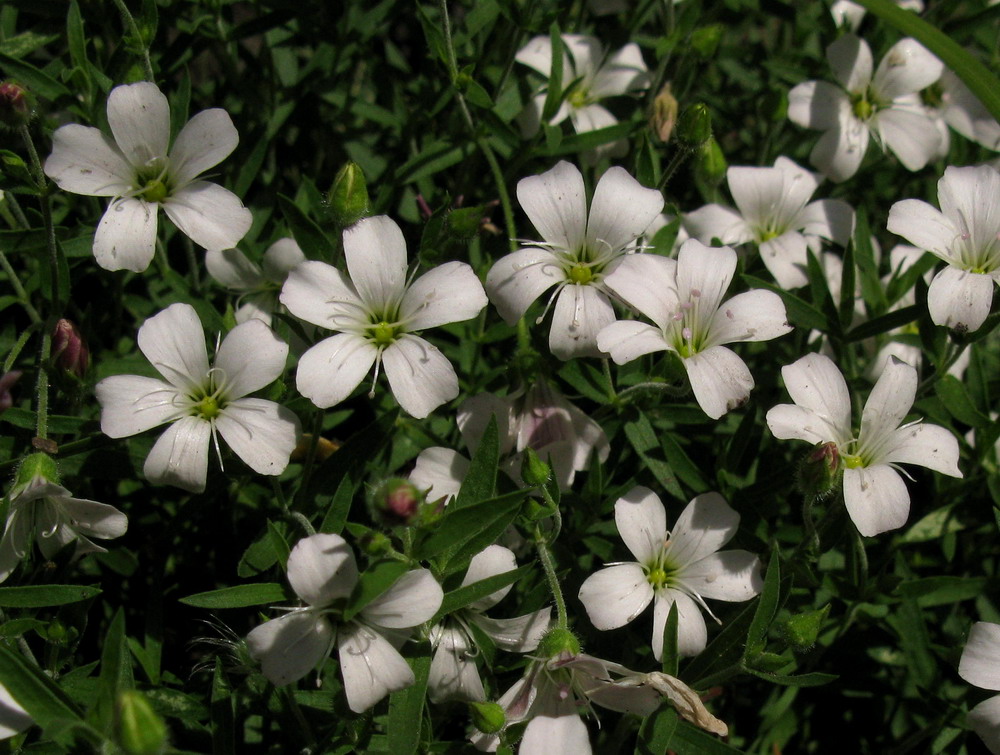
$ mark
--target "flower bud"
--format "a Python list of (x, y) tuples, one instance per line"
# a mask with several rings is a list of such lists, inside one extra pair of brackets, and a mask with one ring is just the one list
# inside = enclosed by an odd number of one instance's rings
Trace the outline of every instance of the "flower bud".
[(494, 702), (469, 702), (468, 706), (470, 717), (474, 726), (480, 731), (486, 734), (492, 734), (500, 732), (506, 724), (504, 709), (498, 704)]
[(551, 479), (552, 473), (551, 466), (538, 457), (535, 451), (530, 447), (525, 449), (523, 459), (521, 471), (522, 480), (529, 486), (540, 486), (545, 484)]
[(547, 632), (540, 641), (538, 648), (538, 655), (542, 658), (549, 658), (557, 656), (562, 653), (567, 653), (575, 655), (580, 653), (581, 647), (578, 639), (570, 630), (556, 627)]
[(0, 123), (11, 128), (18, 128), (28, 123), (31, 117), (32, 109), (28, 92), (25, 88), (12, 81), (0, 82)]
[(14, 370), (0, 375), (0, 412), (13, 406), (13, 398), (11, 390), (23, 373), (18, 370)]
[(388, 526), (406, 526), (412, 524), (419, 514), (421, 507), (425, 500), (424, 493), (406, 479), (398, 478), (390, 478), (378, 486), (372, 494), (371, 501), (373, 516)]
[(366, 554), (372, 557), (377, 557), (385, 554), (392, 550), (392, 542), (386, 534), (376, 531), (370, 531), (359, 538), (359, 546)]
[(715, 139), (710, 136), (707, 141), (698, 148), (695, 163), (695, 168), (697, 179), (712, 187), (718, 186), (726, 176), (728, 165), (719, 145)]
[(708, 59), (714, 57), (718, 48), (725, 27), (719, 23), (695, 29), (690, 36), (689, 43), (690, 47), (703, 59)]
[(167, 729), (163, 720), (152, 708), (146, 697), (138, 691), (130, 690), (121, 693), (117, 699), (116, 720), (116, 739), (123, 751), (129, 755), (159, 755), (167, 750)]
[(345, 227), (352, 225), (370, 214), (370, 203), (363, 171), (355, 162), (349, 161), (340, 170), (335, 178), (327, 197), (331, 215), (333, 220), (338, 226)]
[(681, 145), (690, 149), (698, 149), (712, 137), (711, 115), (706, 105), (702, 103), (696, 103), (685, 108), (681, 113), (677, 127), (677, 138)]
[(27, 487), (36, 479), (55, 483), (59, 481), (58, 471), (54, 460), (47, 453), (33, 453), (26, 457), (21, 463), (16, 474), (12, 494)]
[(804, 496), (821, 499), (835, 491), (840, 483), (842, 475), (840, 454), (836, 444), (831, 442), (817, 444), (807, 453), (800, 463), (798, 471), (797, 484), (798, 489)]
[(479, 234), (488, 218), (489, 205), (478, 205), (471, 207), (451, 210), (446, 217), (446, 228), (450, 235), (460, 240), (467, 240), (473, 238)]
[(54, 363), (63, 370), (80, 378), (84, 376), (89, 366), (89, 350), (77, 326), (68, 319), (62, 318), (57, 322), (52, 335), (52, 343), (51, 352)]
[(819, 610), (811, 611), (791, 616), (784, 621), (781, 627), (783, 636), (787, 644), (797, 651), (806, 652), (814, 646), (830, 607), (829, 604)]
[(672, 134), (677, 121), (679, 105), (677, 100), (672, 94), (670, 82), (667, 82), (653, 101), (653, 113), (650, 118), (650, 128), (661, 142), (667, 142)]

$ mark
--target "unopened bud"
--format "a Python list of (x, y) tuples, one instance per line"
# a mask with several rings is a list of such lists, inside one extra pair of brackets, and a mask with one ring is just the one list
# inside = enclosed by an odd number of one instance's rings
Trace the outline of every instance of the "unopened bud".
[(550, 658), (565, 653), (572, 655), (580, 654), (581, 649), (580, 642), (574, 634), (567, 629), (556, 627), (547, 632), (542, 638), (538, 647), (538, 655), (542, 658)]
[(28, 92), (23, 86), (11, 81), (0, 82), (0, 123), (12, 128), (18, 128), (28, 123), (31, 117), (32, 109)]
[(842, 475), (840, 454), (837, 445), (832, 442), (816, 444), (801, 461), (798, 471), (797, 486), (800, 492), (807, 497), (822, 498), (835, 491), (840, 483)]
[(650, 128), (661, 142), (667, 142), (672, 134), (677, 121), (679, 106), (677, 99), (673, 96), (670, 83), (666, 83), (654, 100), (652, 114), (650, 118)]
[(373, 493), (371, 499), (373, 514), (375, 518), (390, 526), (405, 525), (411, 525), (419, 514), (422, 505), (425, 499), (424, 494), (408, 480), (400, 478), (390, 478), (378, 486)]
[(707, 106), (702, 103), (696, 103), (687, 107), (682, 111), (678, 121), (677, 130), (677, 138), (681, 145), (690, 149), (696, 149), (700, 147), (711, 138), (712, 134), (711, 116)]
[(58, 321), (53, 332), (51, 349), (52, 359), (58, 367), (79, 378), (84, 376), (89, 366), (89, 350), (77, 326), (68, 319), (63, 318)]
[(392, 543), (390, 539), (386, 534), (376, 531), (372, 531), (359, 538), (359, 544), (362, 550), (368, 555), (374, 557), (380, 556), (392, 550)]
[(708, 59), (714, 57), (718, 48), (724, 30), (724, 26), (719, 23), (694, 29), (689, 39), (689, 46), (703, 59)]
[(338, 226), (345, 227), (352, 225), (370, 214), (370, 204), (364, 174), (361, 168), (354, 161), (349, 161), (340, 170), (335, 178), (327, 197), (331, 215), (333, 220)]
[(500, 732), (506, 724), (504, 709), (498, 704), (494, 702), (470, 702), (468, 705), (470, 717), (474, 726), (480, 731), (486, 734), (494, 734)]
[(13, 406), (13, 397), (11, 391), (13, 387), (22, 375), (22, 371), (14, 370), (0, 375), (0, 412)]
[(545, 462), (537, 455), (531, 447), (525, 449), (523, 459), (521, 471), (522, 480), (529, 486), (540, 486), (545, 484), (551, 479), (552, 471), (551, 466)]
[(484, 204), (472, 207), (456, 209), (449, 212), (446, 217), (446, 229), (453, 236), (461, 240), (465, 240), (473, 238), (479, 234), (487, 217), (488, 208)]
[(783, 622), (781, 629), (786, 643), (798, 652), (806, 652), (814, 646), (830, 607), (829, 604), (819, 610), (811, 611), (791, 616)]
[(728, 167), (727, 162), (717, 141), (711, 135), (698, 149), (695, 162), (695, 168), (698, 179), (711, 186), (718, 186), (726, 176)]
[(116, 730), (118, 745), (129, 755), (159, 755), (167, 750), (167, 728), (162, 718), (154, 711), (146, 697), (138, 691), (130, 690), (121, 693), (118, 697), (116, 711)]

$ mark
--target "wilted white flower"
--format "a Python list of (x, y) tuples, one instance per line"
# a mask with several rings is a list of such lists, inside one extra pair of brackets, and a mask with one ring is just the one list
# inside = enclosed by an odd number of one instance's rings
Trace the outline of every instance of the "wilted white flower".
[(293, 238), (282, 238), (270, 245), (265, 252), (260, 266), (248, 259), (239, 249), (209, 250), (205, 256), (206, 267), (212, 278), (222, 286), (241, 295), (241, 304), (234, 315), (238, 324), (253, 319), (258, 319), (270, 326), (277, 301), (279, 291), (291, 270), (307, 258)]
[(53, 135), (53, 151), (43, 166), (46, 174), (63, 190), (83, 195), (114, 197), (96, 230), (93, 249), (98, 265), (108, 270), (128, 269), (139, 273), (147, 268), (155, 251), (158, 207), (162, 208), (178, 228), (200, 246), (209, 249), (233, 248), (251, 227), (252, 215), (232, 192), (197, 177), (226, 158), (238, 144), (238, 134), (228, 114), (218, 107), (200, 112), (185, 125), (170, 148), (170, 111), (167, 99), (153, 83), (141, 82), (114, 88), (108, 97), (107, 114), (114, 140), (107, 138), (96, 128), (73, 124), (60, 127)]
[[(1000, 625), (986, 622), (976, 622), (971, 628), (967, 642), (960, 659), (958, 672), (961, 677), (975, 686), (994, 691), (1000, 691)], [(980, 703), (971, 710), (967, 717), (968, 724), (983, 740), (992, 753), (1000, 755), (1000, 694)]]

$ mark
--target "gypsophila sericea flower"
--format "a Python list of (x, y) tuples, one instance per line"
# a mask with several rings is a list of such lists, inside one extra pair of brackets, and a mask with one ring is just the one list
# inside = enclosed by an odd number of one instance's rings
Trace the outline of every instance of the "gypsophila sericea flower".
[(74, 498), (68, 490), (59, 484), (55, 463), (45, 453), (36, 453), (29, 456), (21, 463), (15, 483), (10, 492), (10, 507), (0, 547), (0, 582), (5, 581), (29, 551), (34, 540), (45, 558), (50, 559), (64, 547), (76, 541), (76, 556), (107, 551), (89, 538), (112, 539), (124, 535), (127, 529), (127, 517), (113, 506), (91, 500)]
[(823, 238), (845, 246), (851, 238), (854, 228), (854, 211), (846, 202), (836, 199), (809, 200), (821, 182), (821, 177), (802, 168), (786, 157), (778, 157), (773, 167), (729, 167), (727, 180), (737, 211), (712, 203), (684, 216), (683, 224), (690, 235), (706, 244), (717, 238), (726, 246), (751, 242), (757, 245), (762, 261), (782, 288), (789, 289), (806, 285), (807, 251), (820, 254)]
[(823, 81), (809, 81), (794, 87), (789, 94), (788, 118), (798, 125), (824, 132), (810, 154), (810, 162), (835, 182), (845, 181), (857, 172), (872, 137), (895, 154), (906, 168), (912, 171), (922, 169), (937, 152), (941, 138), (917, 93), (937, 81), (943, 69), (941, 62), (916, 41), (908, 38), (899, 41), (887, 52), (874, 72), (872, 53), (866, 42), (852, 34), (846, 34), (827, 48), (827, 59), (840, 86)]
[[(976, 622), (971, 628), (967, 642), (960, 659), (958, 673), (966, 681), (978, 687), (1000, 692), (1000, 625), (986, 622)], [(967, 723), (983, 740), (992, 753), (1000, 755), (1000, 695), (996, 695), (976, 705), (967, 715)]]
[(359, 575), (353, 552), (341, 536), (333, 534), (316, 534), (300, 540), (289, 554), (287, 565), (288, 580), (297, 596), (307, 604), (253, 629), (246, 638), (252, 657), (261, 662), (263, 674), (276, 685), (290, 684), (320, 666), (336, 645), (347, 702), (352, 711), (360, 713), (370, 708), (390, 692), (408, 687), (414, 683), (414, 673), (394, 645), (408, 634), (408, 630), (428, 620), (439, 610), (444, 592), (427, 569), (411, 570), (399, 577), (391, 587), (365, 606), (354, 618), (342, 622), (340, 613), (359, 580)]
[(610, 168), (598, 181), (588, 215), (583, 176), (575, 166), (563, 161), (543, 174), (522, 179), (517, 186), (518, 201), (544, 241), (526, 243), (525, 247), (498, 260), (487, 274), (486, 289), (490, 298), (508, 324), (514, 324), (543, 292), (555, 285), (555, 306), (550, 328), (549, 345), (554, 355), (563, 360), (584, 356), (602, 356), (595, 340), (597, 333), (616, 318), (604, 282), (605, 276), (617, 267), (630, 264), (635, 243), (661, 212), (665, 201), (659, 191), (645, 188), (621, 167)]
[[(510, 585), (473, 602), (432, 628), (430, 638), (435, 649), (428, 677), (429, 698), (435, 702), (451, 699), (474, 701), (485, 701), (486, 697), (475, 661), (478, 653), (474, 635), (469, 626), (474, 625), (491, 639), (496, 646), (512, 652), (525, 653), (536, 649), (542, 637), (549, 628), (551, 609), (547, 608), (509, 619), (494, 619), (484, 615), (485, 611), (497, 604), (511, 591)], [(502, 546), (493, 544), (472, 558), (460, 588), (517, 569), (514, 553)]]
[(777, 438), (836, 444), (843, 466), (843, 496), (848, 513), (861, 535), (872, 536), (903, 526), (907, 520), (910, 503), (909, 493), (897, 468), (900, 463), (920, 465), (953, 477), (963, 477), (958, 465), (959, 450), (956, 438), (945, 428), (917, 420), (901, 425), (914, 401), (918, 380), (915, 368), (891, 356), (863, 408), (859, 432), (853, 430), (851, 401), (846, 381), (837, 366), (825, 355), (810, 354), (781, 369), (785, 387), (795, 403), (775, 406), (767, 412), (768, 427)]
[(144, 466), (145, 476), (153, 483), (174, 485), (195, 493), (205, 490), (210, 443), (219, 449), (217, 433), (251, 469), (261, 474), (279, 475), (286, 467), (298, 436), (298, 420), (292, 412), (272, 401), (246, 397), (275, 381), (282, 373), (289, 348), (263, 323), (255, 319), (237, 326), (221, 341), (213, 367), (209, 367), (203, 327), (193, 306), (177, 302), (148, 320), (138, 329), (138, 347), (165, 380), (131, 375), (110, 376), (97, 384), (95, 391), (102, 408), (101, 431), (113, 438), (129, 437), (166, 423), (172, 423), (151, 449)]
[(676, 604), (678, 612), (678, 653), (686, 656), (695, 655), (706, 647), (707, 629), (699, 605), (712, 615), (703, 598), (730, 601), (745, 601), (760, 593), (762, 586), (759, 557), (744, 550), (719, 551), (736, 533), (741, 516), (716, 492), (698, 495), (684, 508), (671, 531), (667, 529), (665, 507), (653, 491), (639, 485), (615, 503), (615, 519), (619, 534), (638, 562), (614, 564), (589, 576), (580, 588), (579, 597), (595, 627), (601, 630), (611, 630), (632, 622), (652, 601), (654, 608), (652, 642), (654, 656), (658, 661), (661, 656), (665, 623), (671, 606)]
[(984, 165), (976, 167), (948, 167), (937, 185), (940, 211), (922, 200), (909, 199), (894, 203), (889, 214), (887, 229), (903, 237), (919, 248), (929, 251), (949, 264), (933, 278), (927, 293), (928, 310), (934, 322), (963, 332), (977, 330), (989, 315), (995, 285), (1000, 285), (1000, 173), (992, 167)]
[[(830, 12), (837, 26), (845, 27), (853, 33), (857, 30), (866, 13), (866, 9), (862, 6), (849, 0), (835, 0), (830, 7)], [(922, 13), (924, 9), (923, 0), (895, 0), (895, 4), (901, 8), (913, 11), (917, 13)]]
[(99, 265), (108, 270), (145, 271), (155, 251), (158, 207), (162, 207), (175, 226), (205, 249), (233, 248), (251, 227), (252, 215), (232, 192), (197, 177), (226, 158), (236, 148), (239, 136), (228, 114), (218, 107), (200, 112), (185, 125), (170, 148), (170, 109), (167, 99), (153, 83), (141, 82), (114, 88), (107, 99), (107, 116), (115, 140), (108, 139), (96, 128), (73, 124), (60, 127), (53, 135), (53, 151), (43, 166), (46, 174), (63, 190), (83, 195), (113, 197), (97, 229), (92, 250)]
[(235, 313), (236, 323), (243, 323), (252, 318), (258, 319), (270, 326), (277, 301), (279, 291), (291, 270), (306, 259), (304, 253), (293, 238), (282, 238), (270, 245), (264, 254), (262, 264), (258, 265), (250, 260), (238, 249), (212, 250), (206, 251), (205, 264), (210, 276), (221, 285), (241, 295), (238, 309)]
[(728, 247), (713, 248), (691, 239), (682, 244), (677, 261), (654, 255), (634, 255), (629, 266), (620, 266), (605, 278), (605, 285), (631, 307), (653, 321), (656, 326), (634, 321), (618, 321), (607, 326), (597, 336), (598, 346), (618, 364), (625, 364), (645, 354), (666, 350), (676, 353), (682, 361), (698, 404), (709, 417), (716, 419), (745, 402), (755, 383), (744, 361), (723, 344), (744, 341), (761, 341), (773, 339), (791, 331), (781, 299), (773, 291), (753, 290), (739, 294), (723, 302), (723, 297), (735, 273), (737, 260), (736, 253)]
[(475, 317), (488, 302), (481, 283), (469, 264), (454, 261), (435, 267), (408, 285), (406, 244), (399, 226), (386, 216), (364, 218), (343, 232), (343, 245), (349, 277), (322, 261), (305, 261), (290, 273), (279, 299), (294, 316), (338, 333), (316, 344), (300, 358), (296, 378), (298, 390), (322, 409), (346, 400), (375, 364), (375, 380), (383, 367), (393, 393), (403, 410), (420, 419), (459, 394), (458, 381), (454, 368), (440, 350), (415, 333), (422, 330)]

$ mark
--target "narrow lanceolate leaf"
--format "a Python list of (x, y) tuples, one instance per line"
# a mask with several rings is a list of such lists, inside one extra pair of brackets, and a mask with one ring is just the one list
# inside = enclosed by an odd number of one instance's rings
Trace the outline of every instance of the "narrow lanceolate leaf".
[(12, 587), (0, 588), (0, 607), (9, 608), (34, 608), (64, 605), (89, 599), (101, 594), (101, 590), (95, 587), (72, 585), (40, 585), (36, 586)]
[(662, 663), (661, 668), (664, 673), (677, 677), (679, 656), (678, 651), (678, 617), (677, 602), (672, 602), (665, 624), (662, 642)]
[(682, 500), (686, 498), (685, 493), (681, 488), (670, 464), (666, 459), (660, 442), (649, 420), (644, 414), (640, 414), (638, 419), (625, 423), (625, 434), (644, 464), (671, 495)]
[(103, 642), (97, 698), (95, 703), (88, 713), (88, 719), (101, 731), (110, 732), (114, 722), (116, 700), (121, 692), (134, 688), (131, 658), (126, 637), (124, 611), (119, 609), (111, 623)]
[(658, 711), (645, 718), (640, 728), (639, 734), (633, 755), (651, 755), (668, 752), (674, 734), (679, 722), (679, 716), (673, 708), (663, 705)]
[(369, 604), (385, 592), (410, 568), (408, 563), (397, 561), (382, 561), (369, 566), (361, 576), (344, 611), (343, 618), (345, 622), (350, 620)]
[(415, 683), (408, 688), (391, 693), (389, 700), (389, 713), (387, 729), (389, 752), (400, 755), (411, 755), (416, 752), (420, 743), (425, 699), (431, 659), (429, 648), (425, 646), (420, 656), (407, 659), (415, 676)]
[(480, 502), (493, 496), (499, 459), (499, 442), (496, 418), (492, 416), (484, 432), (479, 445), (471, 461), (469, 469), (458, 494), (450, 509), (460, 509), (474, 503)]
[(284, 588), (278, 583), (254, 583), (256, 584), (240, 585), (196, 594), (180, 599), (181, 603), (199, 608), (216, 609), (237, 608), (278, 603), (288, 600)]
[(74, 725), (84, 725), (80, 712), (65, 693), (37, 667), (4, 646), (0, 645), (0, 683), (13, 695), (15, 699), (44, 730), (58, 731)]
[(935, 392), (944, 405), (953, 416), (961, 422), (976, 428), (982, 428), (990, 426), (992, 422), (989, 417), (979, 410), (974, 404), (964, 384), (952, 375), (945, 375), (935, 385)]
[(780, 568), (778, 554), (774, 551), (770, 559), (765, 577), (764, 586), (758, 602), (755, 614), (747, 635), (745, 658), (750, 658), (763, 651), (766, 644), (768, 630), (778, 608), (780, 593)]
[(788, 675), (765, 672), (745, 666), (744, 670), (748, 673), (778, 685), (798, 687), (806, 687), (821, 686), (832, 682), (839, 678), (837, 674), (814, 672), (796, 675)]
[(531, 570), (531, 566), (527, 565), (473, 583), (445, 594), (441, 607), (436, 615), (432, 618), (431, 623), (437, 622), (441, 618), (514, 583)]

